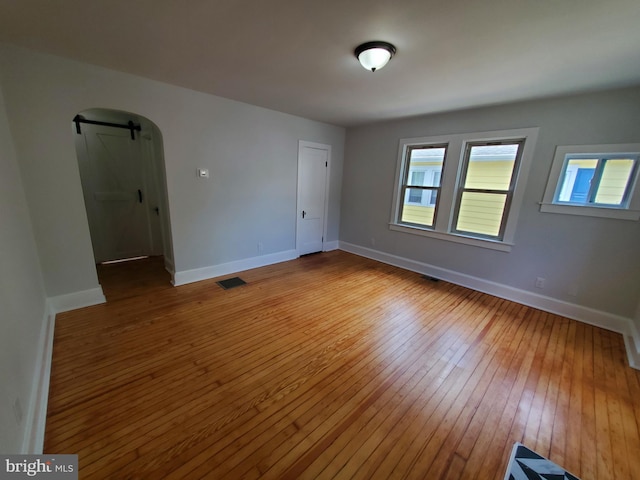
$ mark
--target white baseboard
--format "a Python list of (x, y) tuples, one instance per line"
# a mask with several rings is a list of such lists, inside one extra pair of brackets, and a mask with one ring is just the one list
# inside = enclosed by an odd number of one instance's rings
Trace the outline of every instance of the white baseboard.
[(49, 298), (46, 301), (46, 306), (37, 349), (36, 366), (25, 424), (26, 428), (22, 446), (22, 451), (29, 454), (42, 454), (44, 445), (44, 438), (48, 400), (56, 313), (62, 312), (106, 302), (101, 286), (97, 288)]
[(81, 291), (49, 298), (50, 305), (54, 313), (59, 313), (94, 305), (105, 303), (106, 300), (101, 286), (93, 289)]
[(326, 251), (331, 251), (339, 249), (339, 241), (331, 241), (329, 242), (324, 242), (323, 245), (323, 251), (328, 252)]
[(178, 286), (203, 280), (214, 278), (255, 268), (261, 267), (295, 259), (299, 256), (296, 250), (290, 250), (271, 254), (263, 255), (212, 266), (189, 270), (176, 272), (174, 273), (172, 282), (174, 286)]
[(165, 256), (164, 259), (164, 266), (165, 270), (171, 274), (173, 279), (173, 277), (175, 273), (175, 267), (173, 261)]
[(636, 327), (635, 323), (631, 322), (630, 331), (626, 334), (624, 334), (625, 345), (626, 347), (629, 364), (633, 367), (640, 370), (640, 333)]
[(571, 303), (468, 275), (398, 256), (341, 241), (338, 246), (341, 250), (388, 264), (443, 280), (548, 312), (566, 317), (622, 334), (624, 338), (630, 365), (635, 368), (640, 368), (640, 337), (635, 327), (632, 319)]
[(54, 333), (55, 319), (55, 313), (51, 307), (50, 302), (47, 300), (47, 306), (43, 322), (38, 345), (37, 361), (26, 420), (26, 429), (21, 452), (28, 454), (43, 454), (44, 439), (48, 401)]

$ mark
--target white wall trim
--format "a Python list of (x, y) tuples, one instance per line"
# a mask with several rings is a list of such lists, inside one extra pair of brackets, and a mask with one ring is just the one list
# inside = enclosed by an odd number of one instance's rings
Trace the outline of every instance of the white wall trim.
[(37, 349), (37, 358), (28, 410), (25, 423), (26, 427), (21, 452), (28, 454), (43, 454), (44, 439), (48, 401), (53, 345), (55, 321), (55, 313), (52, 309), (50, 301), (48, 299)]
[(175, 267), (173, 261), (168, 258), (164, 255), (164, 266), (165, 270), (171, 274), (173, 279), (175, 272)]
[(94, 305), (105, 303), (106, 301), (101, 285), (96, 288), (48, 298), (54, 314)]
[(640, 369), (640, 337), (632, 319), (556, 299), (461, 273), (402, 257), (341, 241), (338, 246), (341, 250), (388, 264), (443, 280), (548, 312), (566, 317), (622, 334), (624, 338), (629, 362), (632, 367)]
[(633, 368), (640, 370), (640, 336), (637, 330), (633, 325), (631, 334), (627, 334), (623, 335), (629, 363)]
[(175, 272), (172, 282), (174, 286), (178, 286), (203, 280), (205, 280), (229, 274), (291, 260), (297, 258), (298, 254), (296, 250), (288, 250), (271, 254), (263, 255), (212, 266), (189, 270)]
[(640, 370), (640, 304), (639, 302), (636, 314), (635, 322), (631, 322), (630, 330), (629, 334), (625, 335), (625, 344), (627, 349), (627, 353), (630, 365)]
[(339, 249), (339, 241), (331, 241), (329, 242), (324, 242), (323, 245), (323, 251), (327, 252)]

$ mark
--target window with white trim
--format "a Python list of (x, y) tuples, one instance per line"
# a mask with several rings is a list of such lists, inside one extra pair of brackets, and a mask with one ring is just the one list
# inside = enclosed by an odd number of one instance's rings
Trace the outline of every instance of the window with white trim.
[(523, 140), (514, 141), (467, 143), (464, 156), (461, 179), (458, 189), (454, 219), (454, 232), (486, 238), (501, 240), (504, 234), (504, 229), (512, 201), (523, 144)]
[(636, 194), (640, 165), (640, 144), (611, 145), (563, 146), (557, 147), (541, 208), (542, 212), (557, 213), (635, 220), (640, 219), (640, 196)]
[(538, 128), (451, 135), (436, 137), (425, 137), (401, 140), (398, 159), (396, 188), (390, 228), (394, 230), (428, 236), (500, 250), (509, 251), (514, 237), (516, 224), (530, 162), (537, 137)]
[(433, 227), (442, 171), (446, 154), (446, 146), (438, 145), (429, 145), (425, 146), (409, 146), (406, 151), (406, 167), (404, 171), (402, 188), (404, 201), (401, 205), (399, 216), (400, 222), (410, 225), (415, 225), (426, 228)]

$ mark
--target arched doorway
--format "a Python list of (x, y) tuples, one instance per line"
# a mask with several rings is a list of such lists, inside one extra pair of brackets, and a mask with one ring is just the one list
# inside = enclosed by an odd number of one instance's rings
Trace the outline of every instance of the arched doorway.
[(169, 271), (173, 270), (173, 258), (161, 132), (151, 121), (138, 115), (120, 111), (101, 109), (90, 109), (80, 112), (73, 120), (73, 132), (95, 261), (99, 265), (107, 263), (149, 257), (162, 258), (161, 264)]

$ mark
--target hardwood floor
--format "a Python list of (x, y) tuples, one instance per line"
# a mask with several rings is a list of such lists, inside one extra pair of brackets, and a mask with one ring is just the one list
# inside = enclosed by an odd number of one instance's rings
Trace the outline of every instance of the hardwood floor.
[[(248, 285), (224, 291), (213, 280), (177, 287), (162, 285), (138, 290), (134, 297), (122, 292), (109, 303), (57, 315), (45, 453), (78, 453), (81, 479), (198, 479), (202, 478), (341, 479), (391, 478), (468, 479), (502, 479), (512, 444), (518, 440), (584, 479), (640, 479), (640, 372), (628, 367), (621, 335), (443, 282), (427, 281), (418, 275), (336, 250), (239, 274)], [(144, 274), (133, 284), (144, 285)]]
[(112, 302), (142, 295), (161, 295), (164, 290), (172, 289), (170, 274), (164, 269), (164, 256), (155, 256), (144, 259), (119, 263), (103, 264), (97, 265), (97, 271), (104, 294), (108, 302)]

